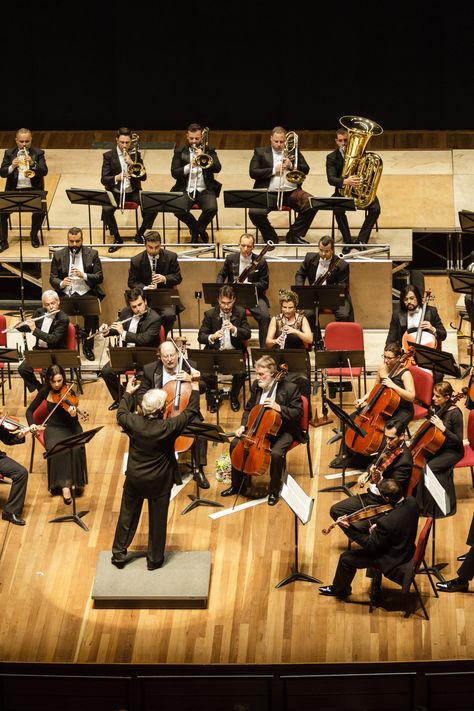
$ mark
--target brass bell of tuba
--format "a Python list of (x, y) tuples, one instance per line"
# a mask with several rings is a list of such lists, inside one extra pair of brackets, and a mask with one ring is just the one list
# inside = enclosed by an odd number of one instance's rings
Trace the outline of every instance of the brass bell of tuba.
[(131, 137), (132, 143), (132, 148), (130, 152), (133, 162), (132, 164), (128, 165), (128, 174), (132, 177), (138, 179), (142, 178), (146, 173), (146, 169), (143, 163), (138, 162), (137, 158), (139, 150), (139, 134), (133, 132)]
[(340, 124), (348, 131), (348, 141), (344, 155), (344, 162), (342, 174), (342, 179), (355, 175), (361, 179), (361, 183), (357, 185), (346, 185), (338, 190), (345, 197), (354, 198), (357, 209), (364, 209), (375, 200), (377, 188), (383, 171), (383, 160), (376, 152), (365, 152), (365, 148), (370, 138), (384, 133), (382, 127), (375, 122), (367, 118), (349, 115), (340, 118)]
[(202, 169), (206, 169), (211, 168), (214, 162), (211, 155), (207, 153), (208, 147), (209, 128), (205, 127), (202, 131), (202, 136), (201, 141), (198, 147), (201, 149), (202, 153), (195, 157), (194, 161), (195, 165)]

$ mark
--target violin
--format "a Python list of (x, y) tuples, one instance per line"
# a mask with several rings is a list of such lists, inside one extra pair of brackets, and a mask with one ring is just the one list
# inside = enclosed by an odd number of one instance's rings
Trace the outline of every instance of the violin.
[[(372, 389), (366, 404), (360, 412), (355, 416), (354, 422), (367, 433), (364, 438), (348, 427), (345, 436), (345, 443), (348, 448), (363, 455), (369, 455), (378, 451), (382, 443), (384, 435), (385, 423), (392, 415), (399, 405), (401, 398), (397, 392), (381, 383), (377, 383)], [(394, 377), (399, 368), (404, 365), (412, 357), (413, 349), (410, 347), (407, 353), (401, 354), (396, 360), (387, 377), (390, 378)]]
[[(349, 524), (369, 518), (373, 518), (381, 515), (393, 509), (392, 504), (380, 504), (361, 508), (357, 511), (344, 517), (344, 520)], [(338, 525), (337, 521), (334, 521), (329, 527), (322, 530), (323, 535), (328, 535), (332, 529)]]
[[(80, 410), (78, 406), (79, 400), (76, 394), (71, 389), (72, 386), (68, 387), (64, 384), (59, 391), (50, 390), (50, 397), (52, 402), (58, 407), (62, 407), (70, 416), (75, 417), (79, 415), (82, 421), (86, 421), (90, 418), (87, 412)], [(75, 412), (71, 413), (69, 410), (70, 406), (75, 408)]]
[(407, 351), (412, 343), (424, 345), (428, 347), (437, 348), (437, 343), (436, 336), (430, 332), (422, 329), (421, 323), (425, 320), (426, 311), (429, 301), (433, 298), (431, 295), (431, 289), (427, 289), (423, 299), (420, 319), (418, 327), (415, 333), (406, 331), (403, 335), (402, 340), (402, 346), (405, 351)]
[(403, 451), (403, 446), (401, 437), (397, 437), (396, 439), (389, 441), (377, 459), (367, 473), (364, 483), (361, 483), (361, 487), (370, 482), (371, 483), (378, 484), (384, 473)]
[[(282, 422), (281, 414), (272, 408), (260, 404), (254, 406), (250, 411), (247, 424), (247, 430), (240, 438), (232, 452), (231, 457), (232, 466), (243, 474), (260, 476), (265, 474), (269, 466), (271, 458), (271, 439), (277, 434)], [(273, 398), (279, 382), (286, 376), (289, 367), (285, 364), (281, 364), (280, 369), (275, 375), (273, 384), (268, 395), (268, 400)]]
[[(431, 412), (429, 416), (413, 436), (408, 446), (412, 454), (413, 460), (413, 466), (412, 475), (407, 490), (407, 496), (411, 495), (413, 490), (418, 482), (426, 462), (427, 455), (436, 453), (444, 443), (446, 438), (444, 434), (430, 420)], [(440, 417), (453, 405), (459, 400), (467, 394), (467, 388), (463, 388), (461, 392), (452, 396), (435, 414)]]
[[(6, 414), (0, 417), (0, 425), (13, 434), (18, 432), (22, 432), (26, 434), (31, 431), (31, 426), (22, 426), (19, 421), (15, 418), (9, 417)], [(37, 430), (44, 429), (42, 426), (37, 426), (33, 425)]]
[[(163, 385), (163, 390), (167, 392), (168, 397), (165, 411), (163, 415), (163, 419), (176, 416), (183, 412), (187, 406), (192, 392), (192, 383), (179, 380), (172, 380)], [(188, 450), (192, 445), (194, 440), (192, 437), (180, 435), (175, 442), (175, 453), (184, 452)], [(183, 350), (180, 349), (180, 354), (178, 362), (178, 373), (182, 370), (184, 355)]]

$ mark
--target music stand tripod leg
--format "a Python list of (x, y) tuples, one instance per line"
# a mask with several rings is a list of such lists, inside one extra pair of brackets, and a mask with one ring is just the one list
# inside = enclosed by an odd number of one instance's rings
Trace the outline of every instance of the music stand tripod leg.
[[(219, 502), (207, 499), (201, 498), (199, 485), (197, 480), (195, 480), (196, 488), (196, 494), (188, 494), (188, 498), (192, 501), (185, 508), (181, 513), (181, 515), (184, 515), (195, 508), (195, 507), (203, 505), (204, 506), (223, 507), (224, 505)], [(191, 453), (191, 458), (192, 462), (191, 467), (192, 472), (194, 473), (195, 469), (194, 455), (195, 454)]]
[(71, 514), (55, 518), (49, 521), (51, 523), (73, 521), (85, 531), (88, 533), (89, 529), (86, 524), (82, 521), (82, 517), (86, 515), (89, 511), (76, 512), (76, 498), (75, 491), (76, 487), (75, 476), (75, 472), (73, 464), (73, 450), (71, 447), (70, 452), (71, 482), (71, 493), (73, 512)]
[(302, 581), (318, 584), (322, 584), (322, 581), (308, 574), (299, 571), (298, 552), (298, 519), (296, 514), (294, 514), (294, 563), (290, 569), (292, 573), (278, 583), (274, 588), (280, 588), (288, 584), (299, 580)]

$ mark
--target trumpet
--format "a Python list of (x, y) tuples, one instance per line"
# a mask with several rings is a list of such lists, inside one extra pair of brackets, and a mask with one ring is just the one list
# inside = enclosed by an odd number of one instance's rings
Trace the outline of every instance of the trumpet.
[(29, 161), (29, 157), (28, 148), (24, 147), (18, 150), (17, 157), (20, 162), (19, 169), (23, 174), (25, 178), (33, 178), (36, 174), (35, 170), (30, 167)]
[(298, 134), (293, 131), (286, 133), (283, 151), (283, 157), (291, 161), (293, 165), (293, 169), (289, 170), (285, 173), (282, 171), (280, 175), (280, 181), (277, 193), (277, 206), (278, 210), (281, 210), (283, 206), (283, 193), (284, 195), (283, 184), (284, 180), (299, 187), (304, 181), (306, 176), (302, 171), (298, 169), (298, 142), (299, 144)]

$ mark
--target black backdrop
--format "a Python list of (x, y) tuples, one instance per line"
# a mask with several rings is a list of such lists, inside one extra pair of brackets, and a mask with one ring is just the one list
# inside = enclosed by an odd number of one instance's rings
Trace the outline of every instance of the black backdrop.
[(55, 3), (19, 4), (3, 11), (2, 24), (3, 92), (2, 129), (12, 130), (27, 123), (33, 129), (77, 130), (115, 128), (120, 124), (143, 129), (184, 128), (192, 119), (218, 129), (266, 129), (280, 122), (289, 129), (335, 129), (342, 114), (360, 114), (378, 121), (385, 129), (473, 129), (473, 12), (470, 3), (416, 2), (409, 4), (370, 0), (356, 5), (286, 4), (285, 9), (261, 0), (220, 3), (204, 0), (195, 4), (163, 2), (151, 4)]

